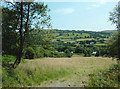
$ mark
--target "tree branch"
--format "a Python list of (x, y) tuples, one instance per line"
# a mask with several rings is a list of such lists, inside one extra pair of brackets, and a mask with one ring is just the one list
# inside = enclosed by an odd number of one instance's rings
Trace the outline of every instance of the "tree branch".
[(30, 4), (29, 2), (28, 7), (27, 20), (25, 26), (24, 39), (24, 41), (27, 34), (28, 30), (28, 29), (27, 25), (28, 27), (29, 16)]

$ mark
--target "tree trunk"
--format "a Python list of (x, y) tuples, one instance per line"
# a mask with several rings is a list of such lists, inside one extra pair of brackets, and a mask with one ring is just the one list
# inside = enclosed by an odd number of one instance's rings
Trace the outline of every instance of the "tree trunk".
[(15, 61), (13, 66), (15, 69), (17, 65), (20, 64), (22, 55), (23, 47), (26, 36), (28, 31), (28, 26), (27, 28), (29, 19), (29, 14), (30, 4), (28, 2), (28, 11), (27, 18), (25, 26), (25, 32), (23, 34), (23, 2), (21, 2), (21, 23), (19, 32), (20, 34), (20, 41), (19, 52), (18, 53)]
[(16, 67), (21, 61), (22, 54), (23, 46), (23, 34), (22, 36), (23, 30), (23, 2), (21, 2), (21, 7), (20, 11), (21, 17), (21, 23), (19, 32), (20, 34), (20, 42), (18, 54), (17, 53), (16, 59), (13, 65), (14, 68), (16, 68)]
[(25, 40), (28, 30), (28, 27), (29, 15), (30, 3), (28, 3), (28, 9), (27, 18), (25, 26), (24, 39)]

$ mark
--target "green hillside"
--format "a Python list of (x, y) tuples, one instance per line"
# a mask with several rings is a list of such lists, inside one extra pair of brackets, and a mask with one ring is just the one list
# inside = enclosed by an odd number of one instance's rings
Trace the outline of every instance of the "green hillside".
[[(108, 53), (106, 47), (107, 41), (110, 37), (112, 34), (116, 32), (116, 30), (114, 31), (115, 30), (109, 31), (108, 30), (106, 31), (97, 32), (93, 31), (88, 31), (80, 30), (82, 31), (78, 30), (79, 31), (73, 30), (55, 30), (53, 33), (52, 45), (54, 49), (58, 51), (59, 52), (63, 52), (67, 49), (71, 52), (73, 52), (73, 56), (77, 54), (79, 55), (86, 56), (105, 56), (107, 55), (108, 57)], [(96, 52), (96, 54), (92, 53), (95, 52)]]

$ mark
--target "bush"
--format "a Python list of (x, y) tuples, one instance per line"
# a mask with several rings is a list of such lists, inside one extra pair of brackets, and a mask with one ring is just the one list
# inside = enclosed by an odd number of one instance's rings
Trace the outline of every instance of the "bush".
[(2, 61), (3, 63), (8, 62), (14, 62), (16, 58), (15, 56), (9, 55), (3, 55), (2, 57)]
[(119, 76), (119, 71), (120, 65), (119, 64), (115, 64), (113, 65), (108, 69), (100, 71), (97, 72), (89, 76), (88, 88), (89, 87), (118, 87), (119, 83), (120, 83)]
[(95, 53), (95, 57), (101, 56), (100, 55), (99, 51), (98, 50), (96, 54)]
[(57, 58), (58, 57), (66, 57), (66, 53), (62, 53), (54, 51), (52, 52), (53, 56), (53, 57)]
[(36, 47), (35, 50), (35, 57), (38, 58), (44, 57), (45, 49), (42, 47)]
[[(13, 66), (11, 65), (15, 62), (16, 58), (15, 56), (9, 55), (3, 55), (2, 58), (2, 67), (8, 68), (7, 67), (9, 68)], [(21, 62), (25, 62), (26, 61), (22, 59), (24, 58), (21, 58)]]
[(25, 48), (24, 53), (24, 58), (29, 59), (34, 59), (35, 55), (34, 49), (31, 47), (27, 47), (29, 48)]
[[(45, 50), (44, 57), (52, 57), (56, 58), (61, 57), (66, 57), (66, 55), (68, 58), (68, 55), (65, 54), (67, 53), (62, 53), (54, 51), (56, 50), (53, 51), (49, 50)], [(71, 56), (72, 56), (72, 55), (71, 54)]]
[(72, 56), (71, 52), (67, 49), (65, 51), (67, 57), (71, 57)]
[(106, 55), (105, 53), (104, 57), (108, 57), (107, 53)]
[(50, 50), (45, 50), (44, 57), (53, 57), (53, 56)]
[(13, 63), (16, 59), (16, 57), (11, 55), (3, 55), (2, 58), (2, 66), (5, 67), (10, 66), (8, 65), (12, 62)]

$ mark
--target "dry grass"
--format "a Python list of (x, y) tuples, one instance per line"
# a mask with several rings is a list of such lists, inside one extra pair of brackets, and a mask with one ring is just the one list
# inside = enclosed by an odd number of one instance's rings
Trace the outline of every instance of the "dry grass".
[[(36, 66), (36, 68), (38, 67), (45, 68), (46, 71), (46, 67), (60, 69), (60, 68), (67, 69), (71, 69), (76, 71), (76, 70), (84, 74), (87, 73), (94, 73), (92, 72), (97, 71), (109, 68), (110, 65), (116, 63), (116, 60), (112, 60), (112, 58), (104, 57), (74, 57), (70, 58), (45, 58), (32, 60), (28, 60), (28, 64), (27, 68), (30, 64), (31, 66), (29, 67)], [(25, 64), (24, 66), (26, 66)]]
[(69, 67), (67, 66), (72, 67), (88, 67), (88, 68), (92, 66), (92, 67), (96, 67), (101, 68), (99, 67), (104, 68), (108, 68), (110, 64), (115, 63), (116, 63), (116, 60), (113, 61), (112, 58), (104, 57), (74, 57), (70, 58), (46, 58), (31, 60), (27, 60), (29, 64), (30, 62), (33, 67), (33, 65), (36, 66), (34, 65), (38, 66), (42, 66), (40, 65), (45, 66), (45, 65), (50, 66), (54, 66), (65, 67)]
[[(58, 86), (56, 87), (65, 86), (65, 87), (68, 86), (70, 84), (72, 86), (82, 86), (80, 82), (85, 81), (89, 81), (87, 80), (89, 76), (89, 75), (94, 73), (100, 70), (103, 70), (109, 68), (110, 65), (116, 63), (116, 60), (113, 61), (112, 58), (102, 57), (74, 57), (70, 58), (47, 58), (41, 59), (42, 64), (43, 62), (46, 65), (53, 66), (57, 66), (66, 68), (67, 66), (69, 69), (74, 68), (72, 69), (73, 71), (72, 75), (67, 76), (60, 79), (56, 81), (51, 81), (53, 80), (43, 82), (41, 85), (42, 87), (47, 86), (53, 86), (51, 87)], [(40, 61), (41, 60), (34, 60), (39, 63)], [(65, 82), (60, 82), (63, 81)]]
[[(54, 80), (66, 77), (69, 77), (66, 79), (72, 79), (71, 76), (73, 76), (77, 74), (81, 74), (83, 76), (87, 76), (95, 71), (97, 71), (103, 69), (109, 68), (110, 64), (112, 64), (116, 63), (115, 59), (113, 62), (112, 58), (94, 57), (73, 57), (71, 58), (45, 58), (30, 60), (26, 59), (27, 62), (23, 63), (22, 63), (13, 71), (12, 75), (6, 75), (5, 71), (4, 73), (5, 75), (4, 79), (7, 80), (3, 82), (3, 86), (12, 86), (37, 86), (41, 84), (42, 82), (50, 80)], [(81, 75), (80, 78), (82, 78)]]

